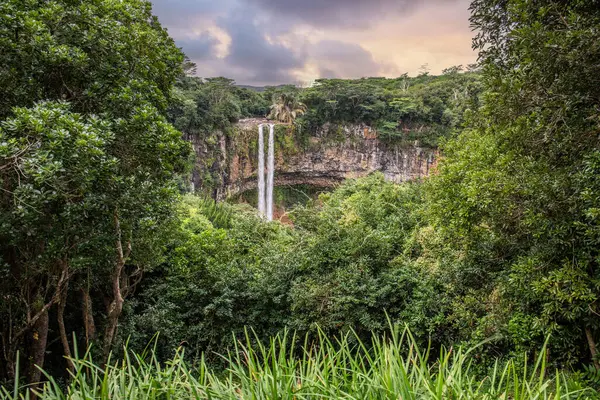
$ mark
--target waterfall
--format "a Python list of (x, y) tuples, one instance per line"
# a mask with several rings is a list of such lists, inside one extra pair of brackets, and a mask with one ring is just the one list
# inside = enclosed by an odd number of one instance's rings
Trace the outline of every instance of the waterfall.
[(274, 124), (270, 124), (269, 136), (268, 145), (268, 167), (266, 202), (267, 200), (266, 211), (267, 221), (273, 221), (273, 204), (274, 170)]
[[(273, 221), (273, 202), (274, 180), (274, 124), (270, 124), (268, 143), (268, 150), (267, 181), (265, 185), (265, 167), (264, 144), (264, 124), (259, 125), (258, 152), (258, 205), (259, 215), (269, 221)], [(266, 185), (266, 196), (265, 193), (265, 187)]]
[(258, 150), (258, 204), (259, 214), (262, 218), (266, 215), (265, 204), (265, 170), (264, 147), (264, 140), (263, 127), (262, 123), (259, 127)]

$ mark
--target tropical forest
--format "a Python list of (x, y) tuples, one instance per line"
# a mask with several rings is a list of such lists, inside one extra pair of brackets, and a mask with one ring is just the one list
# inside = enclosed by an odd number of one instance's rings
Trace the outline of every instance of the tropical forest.
[(600, 4), (595, 0), (312, 1), (231, 0), (0, 0), (0, 400), (268, 399), (523, 400), (600, 399)]

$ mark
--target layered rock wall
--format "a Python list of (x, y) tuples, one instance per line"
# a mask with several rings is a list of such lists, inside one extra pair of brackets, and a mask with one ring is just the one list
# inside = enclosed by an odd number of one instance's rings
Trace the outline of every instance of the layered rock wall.
[[(355, 125), (339, 126), (325, 125), (317, 132), (304, 136), (290, 127), (278, 127), (276, 139), (276, 165), (275, 186), (305, 184), (324, 187), (333, 187), (346, 179), (365, 176), (376, 171), (382, 172), (387, 179), (394, 182), (402, 182), (426, 177), (435, 169), (438, 156), (437, 150), (420, 146), (416, 143), (392, 143), (380, 140), (375, 130), (365, 125)], [(258, 125), (269, 121), (253, 119), (239, 121), (233, 135), (217, 134), (215, 143), (210, 144), (191, 138), (200, 165), (194, 173), (194, 187), (199, 188), (206, 187), (204, 180), (208, 173), (216, 177), (212, 189), (214, 198), (223, 199), (255, 188), (257, 184), (257, 152), (256, 148)], [(298, 138), (304, 138), (301, 144)]]

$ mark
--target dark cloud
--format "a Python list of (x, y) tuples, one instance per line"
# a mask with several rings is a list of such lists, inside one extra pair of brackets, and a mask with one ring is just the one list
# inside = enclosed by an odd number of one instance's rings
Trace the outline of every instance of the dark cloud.
[(181, 47), (187, 56), (192, 60), (196, 62), (212, 59), (216, 57), (216, 46), (220, 44), (220, 41), (208, 32), (203, 32), (202, 34), (196, 37), (192, 37), (176, 40), (176, 44)]
[(334, 71), (325, 67), (321, 67), (319, 68), (320, 78), (324, 78), (331, 79), (340, 77), (337, 75), (339, 74)]
[(331, 40), (324, 40), (315, 45), (311, 50), (311, 57), (318, 63), (321, 77), (332, 78), (357, 78), (365, 76), (376, 76), (385, 68), (375, 61), (371, 53), (357, 44)]
[[(282, 31), (281, 26), (288, 26), (284, 22), (277, 30), (273, 29), (275, 24), (269, 23), (272, 18), (255, 5), (248, 4), (248, 0), (153, 0), (153, 10), (161, 22), (175, 38), (177, 43), (191, 60), (198, 64), (198, 73), (202, 75), (209, 73), (232, 77), (242, 83), (276, 84), (295, 80), (290, 71), (304, 66), (306, 59), (299, 51), (287, 47), (278, 41), (276, 35)], [(229, 36), (228, 53), (224, 58), (218, 58), (216, 48), (221, 42), (209, 32), (205, 32), (200, 35), (194, 33), (198, 28), (202, 28), (203, 24), (214, 24)]]
[(291, 71), (304, 66), (306, 61), (306, 57), (278, 42), (276, 38), (269, 40), (264, 31), (248, 13), (240, 10), (232, 15), (219, 19), (219, 26), (229, 34), (231, 41), (228, 54), (224, 61), (232, 66), (246, 69), (253, 72), (255, 80), (268, 83), (278, 83), (291, 80)]
[(262, 9), (294, 21), (299, 21), (316, 26), (330, 26), (361, 29), (377, 24), (379, 18), (389, 15), (398, 15), (407, 13), (417, 8), (435, 4), (456, 2), (458, 0), (305, 0), (301, 1), (293, 0), (247, 0)]
[(217, 15), (227, 9), (232, 2), (231, 0), (153, 0), (153, 13), (158, 16), (162, 24), (171, 30), (173, 28), (179, 28), (192, 25), (198, 16)]

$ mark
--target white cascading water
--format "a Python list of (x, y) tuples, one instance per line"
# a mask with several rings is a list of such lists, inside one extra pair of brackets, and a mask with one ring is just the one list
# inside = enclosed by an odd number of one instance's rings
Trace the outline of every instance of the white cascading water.
[(259, 214), (262, 218), (266, 215), (265, 202), (265, 170), (264, 147), (264, 140), (263, 127), (262, 123), (259, 127), (258, 150), (258, 204)]
[(267, 184), (266, 203), (267, 201), (266, 210), (266, 216), (268, 221), (273, 221), (273, 201), (274, 179), (274, 168), (275, 170), (274, 161), (274, 124), (270, 124), (269, 136), (268, 145), (268, 151)]

